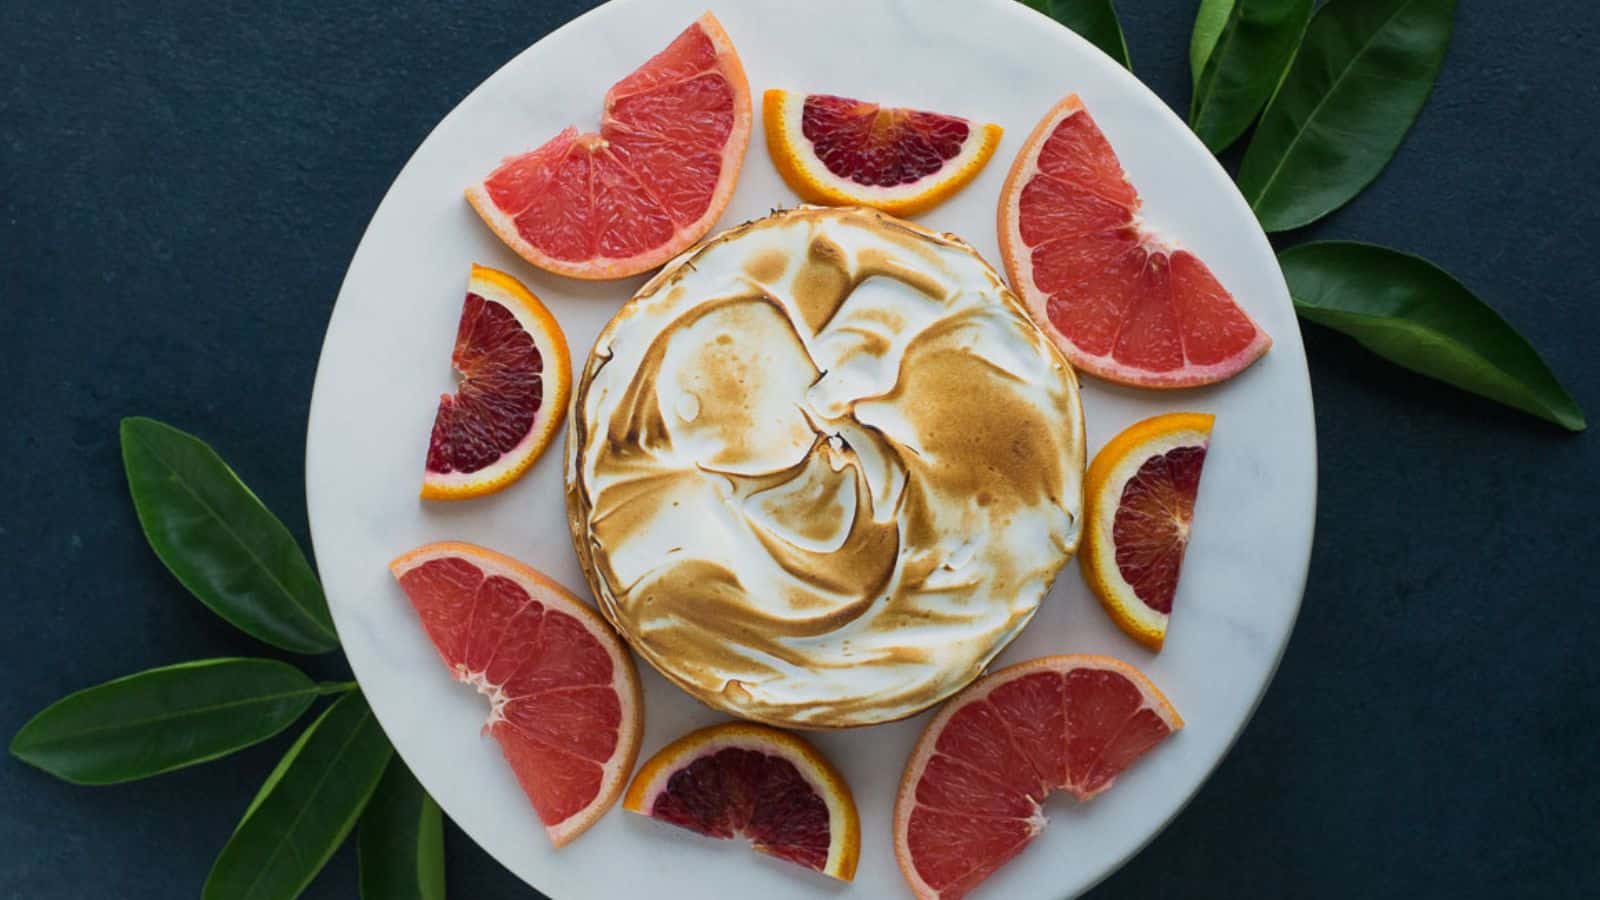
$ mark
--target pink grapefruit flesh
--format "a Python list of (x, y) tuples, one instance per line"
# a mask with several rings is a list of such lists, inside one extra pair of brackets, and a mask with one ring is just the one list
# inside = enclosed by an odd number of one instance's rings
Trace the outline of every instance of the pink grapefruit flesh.
[(1111, 145), (1076, 95), (1070, 95), (1045, 115), (1019, 153), (1003, 187), (998, 212), (1000, 244), (1009, 279), (1039, 324), (1077, 368), (1114, 382), (1150, 388), (1178, 388), (1214, 383), (1232, 377), (1261, 357), (1271, 345), (1270, 337), (1250, 318), (1197, 255), (1172, 247), (1143, 225), (1139, 214), (1141, 203)]
[(1054, 656), (1022, 663), (989, 675), (958, 694), (932, 720), (914, 750), (901, 783), (894, 818), (895, 855), (915, 896), (950, 900), (963, 896), (1020, 852), (1045, 826), (1041, 804), (1050, 793), (1063, 790), (1084, 803), (1106, 790), (1130, 764), (1183, 725), (1181, 719), (1157, 688), (1130, 666), (1105, 656)]
[(473, 686), (490, 700), (490, 712), (484, 731), (495, 739), (555, 846), (563, 846), (587, 829), (619, 797), (636, 757), (642, 730), (642, 698), (631, 658), (601, 616), (545, 576), (506, 556), (467, 544), (441, 542), (416, 549), (391, 563), (392, 572), (419, 615), (425, 631), (456, 680)]
[(467, 199), (498, 236), (533, 265), (562, 275), (588, 279), (621, 278), (657, 267), (705, 236), (730, 199), (748, 142), (752, 116), (748, 84), (734, 46), (714, 16), (707, 12), (664, 49), (611, 87), (605, 97), (600, 130), (586, 135), (571, 126), (535, 150), (508, 158), (482, 182), (467, 189)]

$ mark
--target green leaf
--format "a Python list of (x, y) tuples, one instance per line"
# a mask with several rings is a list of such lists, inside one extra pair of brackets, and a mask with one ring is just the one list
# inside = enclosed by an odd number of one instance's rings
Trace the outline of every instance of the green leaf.
[(1206, 64), (1218, 40), (1234, 4), (1235, 0), (1201, 0), (1191, 38), (1190, 55), (1192, 86), (1198, 86)]
[(76, 785), (105, 785), (139, 779), (219, 758), (274, 736), (300, 716), (319, 694), (319, 687), (294, 667), (274, 660), (227, 658), (196, 661), (144, 671), (73, 693), (40, 712), (19, 731), (9, 747), (12, 755)]
[(213, 611), (251, 636), (286, 650), (304, 653), (328, 652), (339, 644), (320, 584), (304, 555), (288, 531), (208, 445), (189, 434), (148, 418), (127, 418), (120, 424), (123, 458), (132, 498), (142, 527), (153, 550), (178, 580)]
[(1128, 48), (1112, 0), (1021, 0), (1028, 6), (1048, 16), (1088, 40), (1125, 68), (1132, 69)]
[(1189, 123), (1211, 151), (1220, 152), (1238, 139), (1271, 98), (1290, 62), (1312, 12), (1313, 0), (1236, 0), (1227, 10), (1220, 29), (1194, 88)]
[(377, 790), (361, 817), (358, 836), (360, 891), (364, 900), (444, 900), (445, 889), (442, 816), (439, 808), (400, 759), (396, 758), (391, 761)]
[(1423, 106), (1443, 62), (1453, 24), (1455, 0), (1330, 0), (1311, 21), (1298, 55), (1264, 115), (1241, 163), (1237, 184), (1268, 232), (1306, 226), (1348, 202), (1372, 182), (1394, 155)]
[(347, 836), (370, 799), (394, 751), (359, 691), (350, 691), (329, 706), (298, 739), (268, 777), (215, 862), (201, 894), (204, 900), (291, 900), (303, 890)]
[(1374, 352), (1406, 368), (1535, 415), (1575, 432), (1587, 427), (1582, 411), (1530, 344), (1499, 315), (1454, 278), (1425, 259), (1377, 246), (1347, 242), (1318, 242), (1284, 251), (1279, 257), (1299, 317), (1346, 333)]

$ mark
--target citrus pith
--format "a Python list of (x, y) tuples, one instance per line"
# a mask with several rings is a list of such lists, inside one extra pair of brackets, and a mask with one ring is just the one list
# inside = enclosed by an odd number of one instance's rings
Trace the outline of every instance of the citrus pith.
[(503, 272), (473, 264), (451, 360), (461, 379), (454, 393), (441, 396), (430, 436), (421, 494), (424, 499), (458, 500), (501, 491), (522, 476), (548, 446), (564, 415), (571, 390), (571, 360), (564, 333), (548, 309), (518, 280)]
[(849, 98), (772, 89), (764, 94), (763, 117), (769, 152), (781, 176), (805, 201), (818, 204), (868, 206), (901, 217), (913, 216), (939, 205), (971, 182), (988, 162), (1003, 135), (1000, 126), (927, 111), (891, 107)]
[(659, 266), (705, 236), (730, 201), (748, 142), (752, 116), (748, 82), (732, 41), (709, 11), (680, 34), (669, 46), (612, 86), (606, 95), (600, 130), (591, 134), (568, 128), (537, 149), (505, 159), (488, 177), (466, 190), (467, 200), (496, 235), (531, 264), (554, 273), (580, 279), (613, 279), (638, 274)]
[(491, 712), (483, 730), (496, 740), (555, 847), (564, 846), (592, 825), (619, 797), (636, 757), (643, 728), (642, 695), (631, 656), (598, 613), (541, 573), (509, 557), (471, 544), (443, 542), (422, 546), (394, 560), (389, 568), (418, 613), (425, 631), (456, 680), (471, 685), (488, 698)]
[(1189, 539), (1202, 469), (1208, 449), (1214, 416), (1197, 413), (1173, 413), (1146, 419), (1121, 432), (1094, 457), (1085, 480), (1086, 523), (1081, 567), (1086, 582), (1118, 627), (1149, 649), (1160, 651), (1165, 641), (1182, 562)]
[(674, 741), (641, 766), (625, 796), (623, 808), (715, 838), (747, 837), (757, 850), (845, 881), (852, 880), (859, 856), (860, 826), (851, 790), (836, 769), (810, 744), (798, 736), (765, 725), (731, 722), (700, 729)]
[(1183, 725), (1182, 719), (1155, 685), (1126, 663), (1104, 656), (1072, 655), (1040, 658), (1008, 667), (979, 680), (952, 699), (929, 723), (908, 761), (895, 804), (893, 832), (897, 862), (914, 895), (925, 900), (957, 900), (1022, 851), (1045, 826), (1041, 803), (1058, 789), (1086, 801), (1108, 789), (1128, 766)]
[(1078, 369), (1114, 382), (1148, 388), (1179, 388), (1214, 383), (1238, 374), (1266, 353), (1272, 342), (1195, 254), (1175, 248), (1145, 225), (1139, 214), (1142, 203), (1113, 148), (1076, 95), (1069, 95), (1046, 113), (1018, 153), (1002, 189), (997, 215), (1000, 248), (1009, 280), (1037, 322)]

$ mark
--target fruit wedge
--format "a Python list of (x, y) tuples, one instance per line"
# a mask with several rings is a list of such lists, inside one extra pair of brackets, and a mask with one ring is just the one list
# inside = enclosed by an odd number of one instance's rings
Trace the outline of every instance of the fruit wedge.
[(549, 444), (565, 414), (571, 387), (571, 360), (564, 334), (549, 310), (519, 281), (505, 273), (473, 264), (451, 361), (460, 378), (456, 393), (441, 396), (430, 437), (421, 494), (424, 499), (463, 499), (498, 492), (523, 475)]
[(1062, 789), (1084, 802), (1108, 789), (1129, 765), (1184, 724), (1160, 690), (1131, 666), (1106, 656), (1048, 656), (1015, 665), (980, 679), (948, 702), (928, 725), (908, 761), (895, 806), (893, 827), (896, 858), (914, 895), (925, 900), (957, 900), (1018, 854), (1046, 825), (1041, 803), (1052, 793)]
[(897, 216), (912, 216), (933, 208), (966, 186), (989, 161), (1003, 133), (999, 125), (981, 125), (959, 117), (914, 109), (883, 107), (875, 103), (825, 94), (807, 94), (775, 89), (765, 92), (763, 117), (769, 152), (776, 168), (790, 187), (806, 201), (826, 205), (858, 205), (872, 207)]
[(537, 149), (507, 159), (483, 181), (467, 189), (466, 198), (494, 232), (529, 263), (548, 271), (580, 279), (621, 278), (653, 269), (705, 236), (730, 200), (748, 143), (752, 112), (747, 80), (733, 44), (714, 16), (707, 12), (663, 50), (611, 87), (605, 97), (600, 131), (583, 134), (571, 126)]
[(624, 808), (713, 838), (745, 837), (756, 850), (845, 881), (852, 880), (859, 856), (860, 824), (851, 791), (837, 771), (809, 743), (794, 735), (763, 725), (733, 722), (697, 730), (666, 746), (639, 769), (624, 799)]
[(1159, 651), (1164, 644), (1178, 580), (1193, 521), (1195, 502), (1214, 420), (1210, 414), (1173, 413), (1141, 421), (1116, 436), (1095, 456), (1085, 479), (1086, 524), (1081, 568), (1086, 581), (1109, 615), (1123, 631), (1148, 648)]
[(1077, 368), (1113, 382), (1149, 388), (1180, 388), (1219, 382), (1239, 373), (1266, 353), (1272, 342), (1196, 255), (1170, 246), (1141, 223), (1139, 194), (1129, 182), (1113, 149), (1077, 96), (1069, 95), (1047, 113), (1019, 152), (1003, 186), (998, 211), (999, 241), (1008, 277), (1037, 322)]
[(563, 847), (594, 823), (619, 797), (636, 758), (642, 731), (643, 700), (631, 656), (599, 614), (547, 577), (510, 557), (470, 544), (443, 542), (417, 548), (391, 562), (390, 569), (418, 613), (423, 627), (455, 679), (472, 686), (489, 699), (490, 711), (484, 732), (495, 738), (554, 846)]

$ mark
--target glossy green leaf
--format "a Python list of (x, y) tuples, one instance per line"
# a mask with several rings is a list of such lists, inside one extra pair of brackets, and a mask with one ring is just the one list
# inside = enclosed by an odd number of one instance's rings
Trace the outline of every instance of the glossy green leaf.
[(1299, 317), (1350, 335), (1368, 349), (1404, 367), (1518, 409), (1578, 432), (1587, 427), (1582, 411), (1536, 351), (1508, 322), (1450, 275), (1424, 259), (1377, 246), (1346, 242), (1322, 242), (1303, 245), (1283, 252), (1279, 258)]
[(333, 703), (299, 738), (268, 777), (215, 862), (203, 889), (202, 900), (289, 900), (301, 893), (351, 831), (377, 786), (394, 752), (360, 691), (351, 691)]
[(1211, 151), (1219, 152), (1234, 143), (1246, 130), (1272, 96), (1289, 65), (1312, 12), (1313, 0), (1235, 0), (1226, 12), (1222, 25), (1195, 85), (1190, 114), (1190, 125)]
[(272, 514), (208, 445), (191, 435), (151, 419), (131, 418), (122, 421), (121, 436), (124, 464), (137, 514), (151, 547), (179, 581), (218, 615), (260, 640), (293, 652), (322, 653), (338, 647), (338, 639), (319, 583), (307, 559), (283, 524)]
[(358, 835), (360, 889), (363, 900), (445, 900), (445, 886), (442, 817), (439, 807), (423, 789), (401, 759), (396, 757), (390, 763), (376, 792), (361, 817)]
[(1112, 0), (1021, 0), (1028, 6), (1043, 13), (1088, 40), (1124, 67), (1132, 68), (1127, 44)]
[(40, 712), (17, 733), (10, 746), (11, 754), (62, 779), (78, 784), (99, 785), (130, 781), (209, 761), (252, 745), (277, 734), (305, 712), (319, 692), (318, 686), (294, 667), (274, 660), (226, 658), (196, 661), (144, 671), (73, 693)]
[(1394, 155), (1423, 106), (1443, 62), (1453, 24), (1455, 0), (1330, 0), (1312, 19), (1300, 51), (1275, 98), (1264, 113), (1240, 166), (1238, 185), (1267, 231), (1281, 231), (1309, 224), (1348, 202), (1370, 184)]
[(1192, 86), (1198, 86), (1206, 64), (1215, 46), (1236, 0), (1201, 0), (1191, 38), (1190, 55)]

